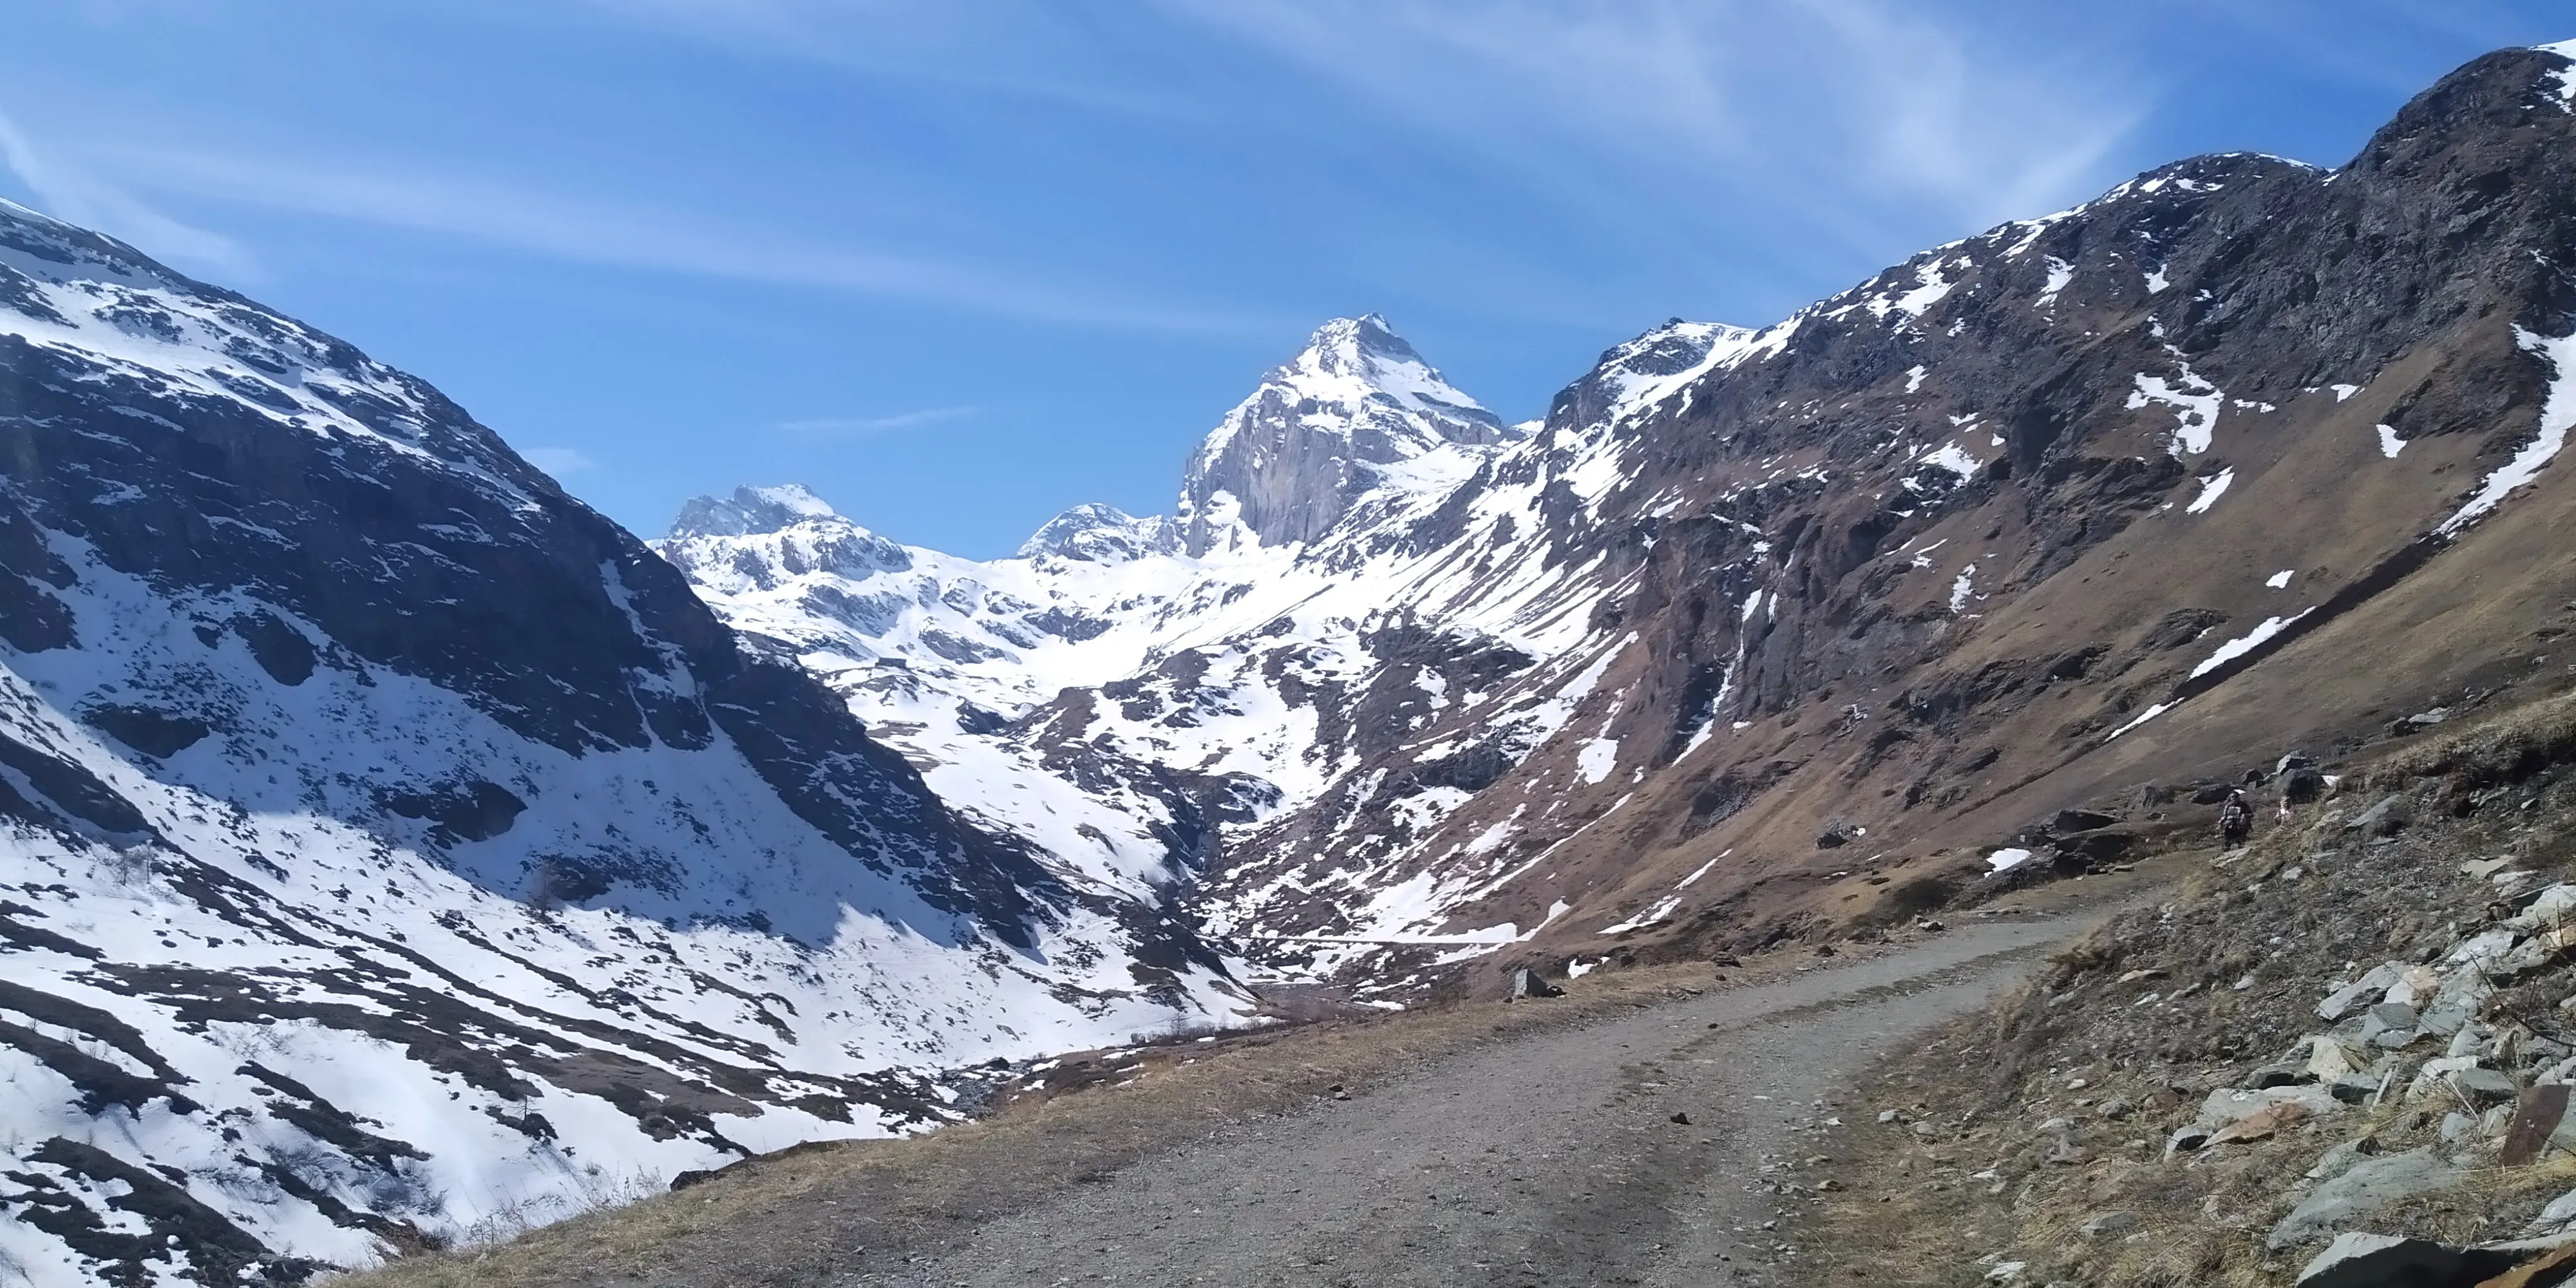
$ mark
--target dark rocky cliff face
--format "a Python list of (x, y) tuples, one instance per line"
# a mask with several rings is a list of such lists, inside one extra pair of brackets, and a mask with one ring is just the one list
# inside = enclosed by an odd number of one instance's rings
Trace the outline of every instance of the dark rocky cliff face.
[(1073, 884), (1022, 846), (963, 824), (794, 660), (750, 648), (704, 606), (675, 568), (560, 490), (434, 389), (240, 297), (181, 278), (119, 243), (0, 206), (0, 883), (0, 1062), (13, 1089), (0, 1201), (20, 1224), (6, 1251), (41, 1282), (124, 1281), (164, 1257), (205, 1285), (272, 1281), (579, 1208), (754, 1149), (941, 1121), (946, 1071), (1231, 1013), (1222, 966), (1155, 900)]

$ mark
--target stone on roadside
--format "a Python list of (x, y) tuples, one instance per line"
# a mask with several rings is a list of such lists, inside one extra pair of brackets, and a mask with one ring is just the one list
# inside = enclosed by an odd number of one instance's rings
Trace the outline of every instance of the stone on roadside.
[(2482, 1068), (2476, 1056), (2440, 1057), (2427, 1062), (2409, 1085), (2405, 1096), (2411, 1100), (2440, 1095), (2452, 1097), (2474, 1109), (2479, 1109), (2513, 1099), (2520, 1091), (2513, 1078), (2498, 1071)]
[(2310, 1040), (2305, 1068), (2307, 1073), (2320, 1082), (2332, 1083), (2360, 1074), (2365, 1064), (2356, 1052), (2337, 1038), (2321, 1035)]
[(2361, 979), (2330, 994), (2316, 1008), (2317, 1015), (2328, 1022), (2339, 1020), (2365, 999), (2382, 994), (2399, 980), (2405, 967), (2397, 963), (2384, 963), (2364, 975)]
[(2176, 1154), (2196, 1151), (2204, 1146), (2213, 1133), (2213, 1129), (2194, 1123), (2177, 1128), (2169, 1135), (2164, 1155), (2170, 1159)]
[(2414, 1039), (2418, 1025), (2418, 1016), (2411, 1006), (2401, 1003), (2380, 1003), (2364, 1011), (2360, 1035), (2364, 1041), (2389, 1049), (2398, 1049)]
[(2454, 1185), (2465, 1175), (2427, 1147), (2359, 1162), (2339, 1176), (2322, 1184), (2270, 1230), (2265, 1246), (2277, 1252), (2355, 1222), (2386, 1206)]
[(2344, 1106), (2326, 1089), (2313, 1085), (2249, 1090), (2223, 1088), (2210, 1093), (2203, 1103), (2195, 1124), (2213, 1132), (2286, 1103), (2298, 1103), (2311, 1116), (2325, 1116), (2339, 1112)]
[(2561, 1232), (2576, 1222), (2576, 1189), (2572, 1189), (2549, 1202), (2525, 1230), (2527, 1235), (2546, 1235)]
[(2312, 1116), (2308, 1106), (2298, 1101), (2281, 1101), (2218, 1129), (2204, 1143), (2209, 1146), (2252, 1141), (2269, 1138), (2280, 1129)]
[(2554, 928), (2576, 920), (2576, 884), (2561, 883), (2544, 888), (2523, 910), (2503, 923), (2506, 928), (2524, 931)]
[(2510, 1267), (2511, 1258), (2504, 1254), (2464, 1251), (2427, 1240), (2349, 1231), (2341, 1235), (2303, 1270), (2296, 1282), (2297, 1288), (2411, 1288), (2474, 1283), (2485, 1275)]
[(2249, 1085), (2256, 1089), (2268, 1089), (2302, 1084), (2317, 1080), (2303, 1063), (2284, 1062), (2259, 1068), (2247, 1079)]
[(2344, 824), (2345, 830), (2363, 832), (2370, 835), (2394, 835), (2412, 821), (2412, 807), (2402, 794), (2390, 794)]
[(2314, 1182), (2330, 1180), (2340, 1176), (2365, 1159), (2377, 1153), (2376, 1141), (2371, 1137), (2366, 1136), (2353, 1140), (2344, 1142), (2329, 1149), (2303, 1174), (2304, 1179)]
[(2144, 1222), (2138, 1213), (2131, 1211), (2116, 1211), (2095, 1216), (2084, 1223), (2080, 1228), (2083, 1235), (2088, 1238), (2098, 1239), (2124, 1235), (2139, 1229)]
[(1514, 970), (1510, 995), (1511, 1000), (1519, 1000), (1527, 998), (1551, 998), (1563, 996), (1563, 991), (1530, 968), (1525, 967)]

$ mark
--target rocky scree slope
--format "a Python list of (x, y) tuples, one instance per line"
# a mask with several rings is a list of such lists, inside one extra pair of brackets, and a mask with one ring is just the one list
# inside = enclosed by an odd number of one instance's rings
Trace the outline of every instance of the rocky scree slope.
[(1851, 1186), (1815, 1242), (1836, 1247), (1835, 1229), (1869, 1227), (1850, 1274), (1874, 1283), (2287, 1284), (2471, 1286), (2535, 1258), (2557, 1258), (2555, 1272), (2508, 1283), (2546, 1285), (2576, 1271), (2575, 1119), (2566, 1114), (2576, 1044), (2576, 697), (2563, 696), (2488, 718), (2463, 736), (2417, 738), (2341, 778), (2332, 797), (2242, 849), (2211, 851), (2176, 899), (2123, 917), (2061, 956), (2021, 995), (1872, 1074), (1866, 1097), (1873, 1115), (1823, 1151), (1856, 1161), (1822, 1168)]
[(818, 1137), (886, 1134), (955, 1117), (952, 1069), (1233, 1015), (1223, 964), (1165, 911), (963, 823), (793, 660), (744, 646), (646, 546), (570, 498), (434, 389), (236, 295), (191, 281), (110, 240), (0, 205), (0, 976), (0, 1278), (49, 1284), (273, 1283), (540, 1219), (746, 1154)]
[(684, 526), (664, 548), (731, 622), (789, 642), (923, 764), (997, 757), (1050, 772), (977, 797), (971, 767), (930, 779), (983, 818), (1053, 851), (1116, 850), (1137, 880), (1191, 891), (1198, 912), (1275, 970), (1346, 979), (1392, 998), (1437, 984), (1457, 961), (1625, 961), (1880, 926), (1973, 888), (1993, 852), (2062, 846), (2076, 867), (2199, 816), (2186, 795), (2287, 748), (2340, 756), (2389, 736), (2399, 720), (2532, 682), (2571, 576), (2557, 542), (2576, 498), (2553, 465), (2576, 414), (2576, 101), (2566, 47), (2490, 54), (2421, 95), (2338, 171), (2253, 154), (2200, 157), (2144, 175), (2079, 208), (1936, 248), (1763, 331), (1677, 321), (1612, 350), (1532, 427), (1499, 427), (1369, 320), (1334, 323), (1230, 416), (1192, 461), (1176, 519), (1075, 511), (1015, 559), (976, 565), (900, 550), (906, 571), (799, 564), (781, 546), (864, 530), (818, 515), (732, 542)]

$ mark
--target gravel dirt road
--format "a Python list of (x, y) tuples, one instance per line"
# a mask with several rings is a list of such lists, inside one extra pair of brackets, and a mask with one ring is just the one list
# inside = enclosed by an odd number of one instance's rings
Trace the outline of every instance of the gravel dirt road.
[(1849, 1083), (1878, 1056), (1939, 1021), (1979, 1005), (2016, 981), (2036, 954), (2092, 925), (2099, 915), (2005, 919), (1958, 930), (1906, 950), (1752, 987), (1711, 992), (1450, 1057), (1293, 1114), (1240, 1124), (1000, 1216), (901, 1268), (851, 1272), (840, 1282), (906, 1288), (1048, 1285), (1722, 1285), (1799, 1283), (1798, 1255), (1784, 1245), (1791, 1167), (1814, 1155), (1822, 1120), (1861, 1111)]

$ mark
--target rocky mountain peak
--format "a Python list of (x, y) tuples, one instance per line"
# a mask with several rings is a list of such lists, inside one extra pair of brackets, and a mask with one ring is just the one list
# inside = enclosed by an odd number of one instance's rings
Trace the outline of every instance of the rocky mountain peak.
[(1108, 564), (1121, 563), (1152, 554), (1172, 554), (1180, 548), (1179, 530), (1171, 519), (1159, 516), (1137, 518), (1112, 505), (1088, 503), (1070, 508), (1041, 526), (1016, 552), (1019, 558), (1059, 557)]
[(1457, 388), (1375, 314), (1327, 321), (1294, 359), (1279, 367), (1205, 439), (1186, 470), (1178, 511), (1186, 546), (1193, 555), (1243, 544), (1281, 544), (1311, 541), (1332, 527), (1357, 496), (1379, 483), (1387, 468), (1448, 447), (1491, 447), (1525, 436)]
[(701, 536), (744, 536), (779, 532), (807, 520), (840, 517), (830, 505), (803, 485), (793, 483), (766, 487), (739, 486), (727, 497), (700, 496), (685, 502), (667, 537), (673, 542)]

